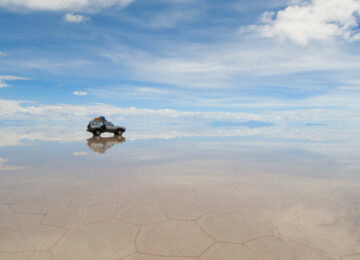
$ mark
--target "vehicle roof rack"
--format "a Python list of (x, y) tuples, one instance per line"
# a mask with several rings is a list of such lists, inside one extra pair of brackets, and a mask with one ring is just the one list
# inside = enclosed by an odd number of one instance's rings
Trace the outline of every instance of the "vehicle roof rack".
[(104, 116), (101, 116), (94, 118), (94, 121), (106, 121), (105, 117)]

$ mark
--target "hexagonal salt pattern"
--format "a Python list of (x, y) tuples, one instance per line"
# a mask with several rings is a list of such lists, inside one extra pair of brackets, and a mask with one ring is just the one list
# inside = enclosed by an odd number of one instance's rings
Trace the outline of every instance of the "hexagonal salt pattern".
[(119, 210), (119, 206), (92, 206), (90, 207), (68, 208), (52, 212), (46, 215), (42, 223), (48, 225), (60, 226), (66, 228), (72, 228), (88, 224), (94, 223), (113, 218), (114, 214)]
[(168, 221), (166, 222), (144, 226), (141, 230), (136, 242), (138, 250), (141, 252), (158, 255), (169, 256), (198, 256), (213, 242), (209, 237), (205, 235), (197, 225), (191, 222)]
[(54, 260), (61, 260), (65, 259), (70, 260), (89, 259), (96, 259), (117, 260), (121, 257), (128, 255), (135, 252), (135, 245), (134, 240), (139, 228), (136, 226), (112, 220), (110, 221), (102, 222), (73, 229), (66, 233), (59, 243), (56, 246), (53, 251)]
[(339, 256), (354, 255), (360, 253), (360, 232), (355, 230), (350, 231), (341, 229), (330, 228), (325, 226), (307, 225), (295, 223), (290, 223), (279, 226), (280, 233), (288, 238), (295, 240), (315, 248), (317, 248), (329, 253), (330, 254), (335, 256)]
[[(143, 167), (147, 174), (135, 171), (136, 177), (119, 174), (115, 171), (108, 176), (106, 172), (78, 173), (78, 178), (67, 172), (67, 180), (62, 174), (57, 180), (45, 175), (34, 180), (25, 176), (22, 183), (21, 178), (8, 176), (13, 184), (0, 191), (0, 260), (236, 260), (240, 259), (313, 260), (360, 260), (360, 208), (358, 204), (358, 185), (335, 184), (320, 179), (313, 183), (302, 176), (292, 176), (289, 180), (284, 174), (277, 178), (275, 174), (267, 175), (248, 174), (244, 171), (238, 172), (236, 166), (233, 175), (224, 176), (222, 168), (217, 171), (203, 162), (191, 161), (185, 175), (182, 170), (172, 164), (163, 165), (158, 175), (158, 163)], [(341, 198), (341, 190), (344, 194), (350, 201)]]
[(123, 221), (135, 224), (142, 225), (160, 222), (166, 220), (166, 217), (159, 206), (157, 205), (137, 205), (135, 206), (125, 206), (120, 209), (116, 214), (116, 218)]
[(215, 245), (202, 255), (200, 259), (203, 260), (219, 260), (217, 259), (226, 260), (242, 259), (251, 260), (261, 260), (262, 258), (258, 255), (249, 249), (242, 245), (238, 244), (232, 244), (216, 243)]
[(28, 251), (43, 250), (47, 250), (53, 246), (61, 237), (65, 232), (66, 230), (62, 228), (51, 226), (38, 225), (22, 229), (0, 236), (0, 251), (9, 252)]
[(360, 254), (355, 255), (342, 257), (342, 260), (360, 260)]
[(239, 214), (210, 214), (203, 217), (198, 220), (199, 224), (205, 231), (205, 232), (218, 241), (224, 242), (239, 243), (243, 243), (250, 240), (260, 237), (272, 235), (277, 233), (276, 228), (272, 224), (262, 221), (254, 219), (250, 217)]
[(183, 202), (179, 201), (181, 202), (171, 203), (165, 203), (161, 204), (161, 206), (164, 210), (169, 219), (176, 220), (185, 220), (183, 221), (190, 220), (194, 220), (201, 216), (203, 214), (201, 211), (194, 203), (190, 202)]
[(13, 231), (15, 231), (19, 229), (28, 227), (33, 226), (40, 223), (41, 220), (43, 216), (42, 215), (26, 214), (9, 212), (7, 215), (0, 217), (0, 235), (3, 235)]
[(22, 201), (12, 204), (11, 208), (15, 211), (21, 213), (40, 214), (44, 214), (56, 210), (65, 208), (70, 205), (70, 196), (64, 193), (43, 194), (29, 197)]
[(306, 246), (305, 245), (295, 241), (285, 239), (281, 237), (275, 236), (266, 237), (257, 239), (253, 241), (246, 243), (246, 247), (247, 246), (259, 254), (266, 259), (272, 260), (281, 259), (291, 259), (314, 260), (335, 260), (336, 258), (329, 255), (318, 249)]
[(160, 256), (156, 256), (152, 255), (135, 253), (135, 254), (129, 256), (121, 259), (124, 260), (196, 260), (199, 258), (185, 257), (172, 257)]
[(0, 260), (51, 260), (51, 254), (48, 252), (26, 252), (22, 253), (0, 253)]

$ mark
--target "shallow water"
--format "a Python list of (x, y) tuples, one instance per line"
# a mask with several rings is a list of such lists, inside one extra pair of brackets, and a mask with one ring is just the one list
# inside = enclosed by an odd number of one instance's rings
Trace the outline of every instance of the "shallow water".
[(189, 137), (166, 139), (127, 140), (122, 137), (91, 138), (87, 136), (80, 140), (63, 142), (59, 140), (50, 142), (38, 140), (0, 147), (0, 250), (0, 259), (88, 259), (162, 260), (213, 259), (360, 259), (360, 157), (357, 143), (339, 140), (327, 141), (312, 141), (256, 137)]

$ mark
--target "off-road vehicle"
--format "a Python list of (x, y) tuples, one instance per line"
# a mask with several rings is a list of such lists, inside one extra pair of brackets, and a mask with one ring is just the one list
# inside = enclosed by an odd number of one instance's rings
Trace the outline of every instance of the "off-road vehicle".
[(116, 135), (122, 135), (126, 130), (126, 128), (121, 126), (114, 125), (114, 124), (106, 120), (105, 117), (99, 117), (90, 121), (87, 127), (87, 131), (93, 133), (94, 136), (99, 136), (103, 133), (106, 132), (113, 133)]

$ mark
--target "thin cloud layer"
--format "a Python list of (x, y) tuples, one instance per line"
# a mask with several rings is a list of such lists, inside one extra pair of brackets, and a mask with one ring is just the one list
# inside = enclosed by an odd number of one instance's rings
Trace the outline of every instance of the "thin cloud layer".
[(79, 23), (84, 22), (88, 20), (88, 18), (82, 15), (69, 13), (65, 15), (64, 15), (63, 19), (65, 22), (74, 23)]
[[(233, 39), (215, 44), (204, 43), (200, 44), (192, 44), (186, 43), (180, 47), (178, 43), (159, 45), (158, 49), (164, 52), (154, 52), (120, 46), (99, 51), (104, 57), (110, 59), (119, 70), (124, 68), (128, 69), (126, 76), (132, 79), (186, 87), (190, 88), (229, 87), (239, 87), (246, 77), (257, 78), (274, 75), (284, 75), (315, 71), (336, 71), (341, 72), (345, 71), (358, 70), (360, 66), (358, 54), (338, 46), (332, 45), (326, 46), (310, 45), (306, 48), (283, 42), (274, 44), (273, 40), (254, 39), (252, 35), (241, 39)], [(294, 82), (289, 82), (289, 87)]]
[(311, 40), (328, 41), (338, 37), (351, 41), (360, 39), (360, 35), (356, 28), (359, 24), (360, 5), (360, 1), (356, 0), (313, 0), (310, 2), (302, 0), (296, 2), (283, 10), (276, 12), (265, 12), (262, 17), (262, 21), (264, 25), (254, 27), (263, 36), (271, 38), (288, 39), (300, 45), (307, 45)]
[(0, 6), (12, 10), (22, 10), (45, 11), (93, 11), (91, 12), (97, 11), (101, 9), (113, 6), (119, 6), (121, 9), (129, 4), (134, 0), (108, 0), (104, 1), (92, 0), (25, 0), (2, 0), (0, 2)]
[(25, 80), (27, 79), (23, 77), (11, 76), (1, 76), (0, 74), (0, 88), (4, 88), (9, 86), (6, 82), (6, 81), (19, 80)]
[[(183, 111), (175, 109), (143, 109), (131, 107), (127, 108), (104, 104), (73, 105), (69, 104), (44, 105), (31, 102), (11, 100), (0, 100), (0, 119), (5, 120), (28, 120), (32, 121), (46, 118), (48, 120), (76, 120), (78, 124), (81, 120), (86, 123), (94, 116), (103, 115), (117, 121), (129, 120), (134, 122), (136, 121), (143, 125), (146, 121), (146, 130), (151, 126), (147, 125), (155, 122), (163, 124), (167, 124), (173, 120), (177, 121), (181, 120), (189, 123), (198, 122), (228, 121), (233, 122), (259, 121), (272, 123), (276, 125), (281, 124), (295, 124), (322, 123), (341, 126), (358, 124), (360, 121), (360, 113), (358, 102), (360, 96), (359, 87), (355, 86), (357, 90), (340, 89), (327, 94), (307, 98), (298, 100), (285, 100), (277, 98), (270, 99), (266, 97), (257, 99), (246, 103), (235, 100), (227, 100), (217, 105), (225, 107), (229, 105), (235, 108), (238, 104), (242, 109), (260, 109), (264, 112), (223, 112), (219, 111), (215, 112), (206, 111), (202, 112), (188, 111)], [(193, 102), (199, 102), (197, 99)]]
[(86, 96), (88, 93), (84, 91), (75, 91), (74, 90), (73, 95)]

